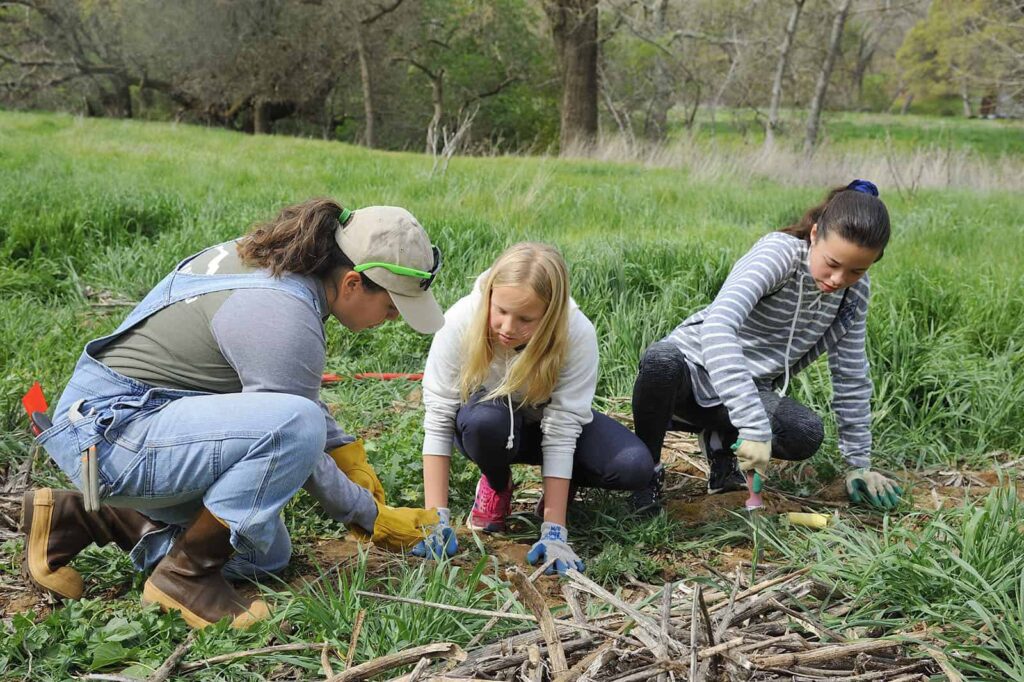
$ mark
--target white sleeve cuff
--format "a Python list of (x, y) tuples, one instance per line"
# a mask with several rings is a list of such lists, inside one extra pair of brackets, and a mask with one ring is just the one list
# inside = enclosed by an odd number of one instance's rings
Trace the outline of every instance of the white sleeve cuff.
[(542, 476), (554, 478), (571, 479), (573, 472), (573, 460), (574, 452), (571, 451), (567, 452), (558, 451), (552, 452), (545, 450), (543, 454), (542, 467)]
[(453, 444), (451, 435), (446, 437), (442, 435), (427, 433), (424, 437), (424, 441), (422, 454), (427, 455), (451, 456)]

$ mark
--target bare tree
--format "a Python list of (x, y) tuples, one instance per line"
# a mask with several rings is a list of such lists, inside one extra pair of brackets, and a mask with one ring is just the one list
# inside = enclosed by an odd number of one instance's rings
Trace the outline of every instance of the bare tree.
[[(438, 146), (445, 145), (450, 149), (462, 148), (468, 139), (469, 131), (476, 114), (469, 116), (468, 110), (478, 111), (485, 100), (497, 96), (522, 79), (531, 55), (524, 25), (517, 3), (468, 3), (455, 0), (437, 0), (415, 25), (405, 27), (410, 33), (403, 43), (402, 53), (393, 57), (392, 61), (405, 63), (428, 80), (430, 88), (431, 116), (426, 129), (425, 150), (427, 154), (438, 154)], [(447, 144), (443, 130), (461, 131), (456, 147)]]
[(372, 148), (376, 146), (375, 122), (377, 115), (374, 103), (373, 72), (370, 62), (372, 57), (366, 44), (365, 34), (372, 30), (373, 25), (383, 17), (395, 11), (402, 4), (403, 0), (390, 0), (390, 2), (377, 2), (366, 3), (365, 16), (360, 16), (358, 11), (348, 11), (347, 15), (355, 26), (354, 37), (359, 63), (363, 100), (364, 118), (364, 136), (363, 141), (366, 146)]
[(839, 50), (844, 26), (853, 0), (840, 0), (841, 4), (833, 20), (826, 56), (819, 74), (811, 104), (808, 117), (804, 147), (805, 153), (809, 153), (813, 150), (817, 140), (821, 115), (830, 78)]
[(194, 100), (173, 83), (152, 73), (144, 56), (126, 46), (126, 35), (135, 27), (137, 16), (117, 0), (105, 0), (85, 9), (80, 4), (53, 0), (10, 0), (0, 3), (0, 7), (12, 10), (4, 14), (0, 35), (0, 65), (5, 71), (3, 88), (17, 95), (77, 85), (86, 89), (86, 112), (130, 118), (135, 115), (130, 86), (162, 91), (181, 104), (194, 105)]
[(784, 76), (788, 66), (794, 37), (805, 0), (793, 0), (793, 6), (787, 23), (773, 80), (769, 113), (765, 131), (765, 148), (771, 148), (774, 144), (774, 137), (778, 124)]
[(598, 9), (597, 0), (545, 0), (544, 8), (549, 18), (562, 78), (562, 94), (560, 132), (560, 148), (562, 154), (569, 154), (588, 147), (595, 142), (598, 130), (598, 80), (597, 76), (598, 56)]

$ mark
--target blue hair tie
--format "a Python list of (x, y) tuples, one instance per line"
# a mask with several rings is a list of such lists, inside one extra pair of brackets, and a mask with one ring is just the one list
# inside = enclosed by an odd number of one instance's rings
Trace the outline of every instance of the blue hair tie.
[(856, 179), (847, 185), (846, 189), (868, 194), (875, 197), (879, 197), (879, 191), (876, 185), (870, 181), (861, 179)]

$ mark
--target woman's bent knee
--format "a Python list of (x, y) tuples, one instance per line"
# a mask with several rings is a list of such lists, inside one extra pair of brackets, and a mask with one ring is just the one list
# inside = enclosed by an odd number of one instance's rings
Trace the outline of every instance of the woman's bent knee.
[(640, 373), (651, 372), (678, 375), (685, 367), (685, 359), (677, 347), (669, 342), (661, 341), (652, 344), (645, 350), (640, 363)]
[(323, 452), (326, 444), (326, 428), (325, 417), (320, 406), (308, 399), (299, 396), (283, 395), (280, 404), (280, 420), (278, 429), (283, 446), (292, 451), (295, 456), (312, 467)]

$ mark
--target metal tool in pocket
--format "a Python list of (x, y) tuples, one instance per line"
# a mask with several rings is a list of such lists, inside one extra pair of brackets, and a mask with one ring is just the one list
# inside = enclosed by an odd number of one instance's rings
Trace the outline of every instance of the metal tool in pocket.
[[(99, 494), (98, 468), (95, 443), (81, 452), (81, 481), (80, 485), (83, 493), (85, 510), (89, 512), (98, 512), (100, 508)], [(86, 417), (80, 413), (80, 406), (85, 401), (80, 399), (70, 406), (68, 413), (72, 425)]]

